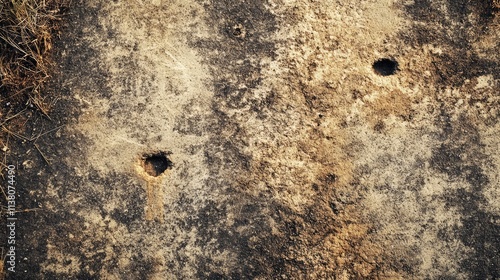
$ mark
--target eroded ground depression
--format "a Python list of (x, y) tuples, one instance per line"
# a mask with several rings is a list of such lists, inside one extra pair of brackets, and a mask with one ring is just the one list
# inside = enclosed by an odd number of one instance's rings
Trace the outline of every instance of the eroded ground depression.
[(500, 279), (500, 225), (499, 22), (497, 1), (422, 1), (301, 1), (152, 0), (108, 1), (93, 0), (73, 4), (54, 52), (58, 66), (50, 87), (55, 100), (51, 119), (33, 116), (25, 127), (27, 135), (41, 129), (35, 148), (30, 141), (18, 142), (7, 155), (7, 160), (19, 167), (20, 208), (39, 210), (19, 213), (17, 273), (8, 275), (13, 279)]

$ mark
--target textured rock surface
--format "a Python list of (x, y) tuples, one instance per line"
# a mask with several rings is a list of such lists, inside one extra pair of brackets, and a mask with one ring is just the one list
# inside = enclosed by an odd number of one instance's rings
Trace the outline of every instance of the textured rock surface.
[[(19, 230), (20, 260), (16, 279), (500, 279), (500, 188), (499, 3), (491, 0), (383, 1), (368, 0), (346, 1), (281, 0), (229, 1), (162, 0), (108, 1), (92, 0), (74, 7), (56, 52), (60, 67), (52, 85), (58, 101), (51, 120), (32, 118), (26, 131), (60, 129), (40, 136), (37, 145), (51, 165), (28, 143), (21, 144), (7, 157), (10, 162), (19, 163), (20, 204), (26, 209), (42, 208), (21, 214)], [(145, 171), (144, 157), (163, 151), (173, 165), (156, 177)], [(383, 57), (398, 62), (394, 75), (378, 75), (372, 65)], [(20, 164), (31, 159), (29, 167)]]

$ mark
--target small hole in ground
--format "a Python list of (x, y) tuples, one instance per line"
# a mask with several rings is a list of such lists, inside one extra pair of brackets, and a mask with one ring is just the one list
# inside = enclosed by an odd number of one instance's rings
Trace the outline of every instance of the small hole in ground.
[(246, 28), (241, 24), (236, 24), (236, 25), (229, 27), (228, 32), (229, 35), (236, 38), (242, 39), (246, 37)]
[(168, 157), (169, 154), (168, 154), (164, 152), (159, 152), (157, 153), (144, 155), (143, 160), (143, 166), (145, 171), (151, 176), (156, 177), (161, 175), (167, 169), (168, 169), (172, 168), (173, 164)]
[(398, 63), (396, 60), (385, 58), (377, 60), (373, 65), (373, 68), (376, 73), (381, 75), (383, 76), (387, 76), (395, 74), (395, 73), (398, 69)]
[(241, 28), (238, 28), (238, 27), (233, 30), (233, 35), (235, 36), (239, 36), (243, 33), (242, 32)]

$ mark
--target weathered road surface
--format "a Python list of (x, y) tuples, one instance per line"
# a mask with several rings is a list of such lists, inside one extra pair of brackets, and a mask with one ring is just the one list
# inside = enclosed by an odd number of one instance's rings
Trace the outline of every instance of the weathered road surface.
[(63, 128), (40, 136), (36, 149), (27, 142), (14, 149), (7, 160), (19, 165), (19, 204), (25, 209), (42, 208), (33, 212), (19, 212), (17, 270), (11, 279), (500, 279), (500, 133), (499, 2), (488, 0), (384, 1), (242, 0), (148, 0), (106, 1), (93, 0), (75, 3), (55, 51), (59, 65), (51, 86), (58, 99), (50, 120), (42, 119), (32, 127)]

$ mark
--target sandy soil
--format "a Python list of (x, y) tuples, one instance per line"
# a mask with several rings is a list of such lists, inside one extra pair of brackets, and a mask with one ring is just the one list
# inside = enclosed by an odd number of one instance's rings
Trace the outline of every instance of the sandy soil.
[[(11, 279), (500, 279), (500, 111), (499, 22), (497, 1), (428, 1), (358, 0), (354, 1), (274, 0), (237, 1), (185, 0), (93, 0), (75, 3), (55, 52), (59, 65), (51, 85), (55, 101), (51, 119), (33, 116), (26, 126), (27, 134), (35, 134), (34, 129), (48, 132), (37, 138), (36, 147), (28, 140), (11, 149), (7, 159), (19, 166), (20, 207), (40, 210), (20, 213), (18, 270)], [(398, 64), (395, 73), (383, 76), (374, 71), (373, 64), (384, 57)], [(169, 160), (164, 172), (154, 172), (160, 163), (145, 162), (148, 157), (161, 153)]]

